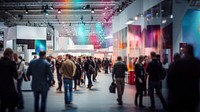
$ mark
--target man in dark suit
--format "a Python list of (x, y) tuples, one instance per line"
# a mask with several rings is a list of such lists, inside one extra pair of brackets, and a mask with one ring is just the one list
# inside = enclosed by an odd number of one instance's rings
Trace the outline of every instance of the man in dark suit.
[(167, 104), (160, 90), (160, 80), (161, 82), (160, 76), (160, 72), (158, 71), (161, 71), (162, 67), (158, 61), (156, 57), (156, 53), (155, 52), (151, 52), (151, 55), (152, 61), (148, 64), (146, 72), (148, 73), (149, 79), (149, 88), (151, 103), (150, 109), (155, 109), (155, 105), (154, 92), (154, 88), (156, 91), (156, 93), (160, 99), (161, 102), (163, 106), (163, 108), (167, 109), (165, 108), (167, 108)]
[[(41, 58), (32, 61), (30, 62), (29, 67), (27, 72), (27, 76), (33, 75), (32, 76), (32, 84), (31, 84), (34, 95), (35, 100), (34, 101), (34, 106), (35, 112), (45, 112), (46, 110), (46, 104), (47, 94), (50, 86), (53, 85), (53, 77), (52, 73), (50, 69), (50, 64), (45, 60), (46, 52), (42, 51), (40, 51), (39, 56)], [(41, 110), (39, 110), (39, 100), (41, 94)]]
[(9, 112), (14, 112), (15, 110), (15, 106), (17, 106), (18, 102), (18, 95), (15, 86), (14, 81), (13, 79), (17, 80), (18, 76), (16, 67), (16, 63), (13, 61), (13, 53), (12, 49), (8, 48), (7, 48), (4, 53), (4, 57), (0, 60), (0, 92), (0, 112), (5, 112), (8, 107)]

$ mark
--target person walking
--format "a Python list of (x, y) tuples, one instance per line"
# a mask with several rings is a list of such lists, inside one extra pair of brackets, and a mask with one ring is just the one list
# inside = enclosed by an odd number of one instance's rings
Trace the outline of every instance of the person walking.
[[(45, 60), (46, 54), (46, 52), (44, 51), (40, 51), (39, 54), (39, 59), (32, 60), (29, 65), (27, 72), (27, 74), (26, 74), (28, 77), (32, 76), (32, 81), (31, 86), (33, 91), (34, 97), (34, 108), (35, 112), (45, 112), (46, 110), (46, 103), (48, 91), (50, 86), (52, 86), (54, 82), (52, 73), (50, 68), (50, 64)], [(40, 97), (41, 95), (41, 108), (39, 105)]]
[(105, 70), (105, 74), (108, 74), (108, 70), (109, 64), (110, 63), (107, 57), (106, 60), (105, 60), (103, 65), (104, 65)]
[(91, 80), (92, 77), (92, 75), (93, 74), (89, 73), (89, 67), (91, 64), (90, 65), (91, 62), (89, 58), (90, 57), (86, 57), (86, 60), (84, 62), (84, 70), (88, 80), (88, 85), (86, 86), (90, 89), (93, 85), (92, 82), (92, 78)]
[(136, 65), (135, 63), (135, 70), (136, 80), (135, 78), (136, 82), (136, 88), (135, 101), (135, 105), (138, 106), (138, 96), (139, 98), (139, 106), (140, 108), (144, 108), (143, 103), (143, 93), (145, 90), (146, 83), (144, 82), (146, 82), (145, 73), (144, 67), (142, 63), (144, 61), (144, 57), (143, 56), (139, 56), (139, 60), (138, 61)]
[(58, 84), (58, 88), (56, 90), (60, 92), (62, 91), (62, 76), (59, 72), (59, 70), (61, 67), (63, 61), (61, 56), (58, 56), (58, 59), (56, 61), (56, 68), (57, 76)]
[(113, 71), (112, 75), (113, 81), (116, 81), (117, 91), (117, 96), (118, 96), (117, 100), (119, 105), (123, 105), (122, 96), (124, 92), (125, 84), (125, 73), (127, 70), (127, 65), (126, 67), (125, 63), (122, 62), (122, 60), (121, 56), (118, 56), (117, 59), (117, 61), (114, 65)]
[(77, 90), (77, 85), (81, 86), (80, 85), (81, 74), (81, 70), (82, 72), (81, 66), (78, 61), (79, 60), (81, 59), (79, 58), (75, 60), (76, 69), (74, 77), (73, 76), (74, 82), (74, 90)]
[(150, 54), (152, 59), (152, 61), (148, 64), (146, 72), (148, 73), (149, 81), (149, 89), (151, 102), (151, 106), (148, 108), (153, 110), (154, 108), (155, 110), (155, 105), (154, 92), (154, 88), (156, 91), (156, 93), (160, 99), (164, 109), (168, 108), (167, 107), (167, 104), (160, 90), (160, 80), (161, 82), (160, 76), (160, 74), (161, 76), (160, 71), (162, 71), (162, 66), (158, 61), (156, 57), (156, 53), (155, 52), (151, 52)]
[(73, 84), (73, 78), (76, 70), (76, 66), (71, 60), (71, 56), (70, 54), (66, 54), (66, 59), (62, 64), (60, 70), (59, 70), (62, 75), (64, 83), (64, 87), (65, 101), (66, 106), (71, 106), (72, 102), (72, 96), (73, 98), (72, 94), (73, 96), (72, 92), (73, 92), (72, 90), (73, 86), (72, 88)]
[(17, 67), (16, 67), (18, 72), (17, 87), (19, 98), (19, 99), (18, 109), (24, 109), (24, 104), (23, 95), (21, 90), (21, 86), (23, 81), (23, 76), (25, 67), (25, 63), (20, 55), (18, 58), (18, 56), (15, 52), (14, 54), (14, 59), (16, 63)]
[(0, 61), (0, 72), (1, 70), (0, 77), (0, 112), (6, 112), (6, 109), (8, 109), (8, 112), (15, 112), (15, 108), (18, 104), (18, 95), (17, 90), (14, 83), (13, 79), (17, 80), (18, 78), (17, 70), (16, 68), (16, 64), (13, 60), (13, 53), (12, 49), (8, 48), (6, 48), (4, 52), (4, 56)]

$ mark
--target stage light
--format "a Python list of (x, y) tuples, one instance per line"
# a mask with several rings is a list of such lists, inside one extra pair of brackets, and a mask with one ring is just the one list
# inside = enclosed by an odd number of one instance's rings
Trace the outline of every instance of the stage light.
[(138, 20), (138, 16), (135, 16), (134, 19), (136, 22)]
[(28, 14), (29, 12), (27, 8), (27, 6), (25, 6), (25, 14)]
[(167, 21), (168, 20), (162, 20), (162, 24), (165, 24)]
[(91, 13), (94, 13), (95, 12), (93, 7), (91, 10)]
[(49, 15), (49, 14), (46, 10), (45, 15)]
[(52, 10), (54, 9), (52, 4), (50, 7), (51, 11)]
[(58, 9), (58, 13), (60, 14), (61, 13), (61, 9)]
[(126, 23), (127, 24), (131, 24), (135, 21), (133, 19), (129, 19)]
[(103, 9), (107, 10), (109, 8), (107, 6)]
[(171, 20), (173, 17), (173, 15), (170, 15)]

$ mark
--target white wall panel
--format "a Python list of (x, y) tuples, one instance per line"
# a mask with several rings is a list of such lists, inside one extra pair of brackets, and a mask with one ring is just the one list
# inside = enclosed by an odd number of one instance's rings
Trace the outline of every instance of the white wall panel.
[(47, 37), (46, 31), (46, 27), (37, 27), (23, 26), (17, 26), (17, 39), (33, 39), (46, 40), (46, 35)]

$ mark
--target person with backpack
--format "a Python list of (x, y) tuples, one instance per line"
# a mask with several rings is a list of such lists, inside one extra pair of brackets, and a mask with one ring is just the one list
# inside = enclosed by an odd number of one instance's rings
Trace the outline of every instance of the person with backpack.
[(63, 62), (62, 57), (63, 56), (58, 56), (58, 59), (57, 59), (55, 64), (56, 66), (57, 78), (58, 82), (58, 86), (56, 90), (60, 92), (62, 91), (62, 84), (63, 80), (62, 82), (62, 76), (60, 72), (59, 73), (59, 69), (60, 69)]
[(155, 109), (155, 105), (154, 92), (154, 88), (156, 91), (156, 93), (160, 99), (164, 109), (168, 108), (167, 107), (167, 104), (160, 90), (160, 83), (161, 79), (160, 74), (161, 76), (160, 72), (161, 73), (160, 71), (162, 71), (162, 67), (160, 63), (158, 61), (156, 57), (156, 53), (155, 52), (151, 52), (150, 54), (152, 59), (151, 63), (150, 61), (147, 67), (146, 73), (147, 72), (149, 74), (147, 74), (149, 78), (148, 77), (149, 81), (149, 89), (151, 102), (151, 106), (148, 108), (152, 110)]
[(77, 90), (77, 85), (80, 85), (81, 74), (82, 68), (81, 70), (81, 66), (78, 62), (79, 59), (80, 61), (80, 58), (76, 59), (78, 60), (75, 60), (76, 69), (75, 74), (73, 78), (74, 78), (74, 90)]

